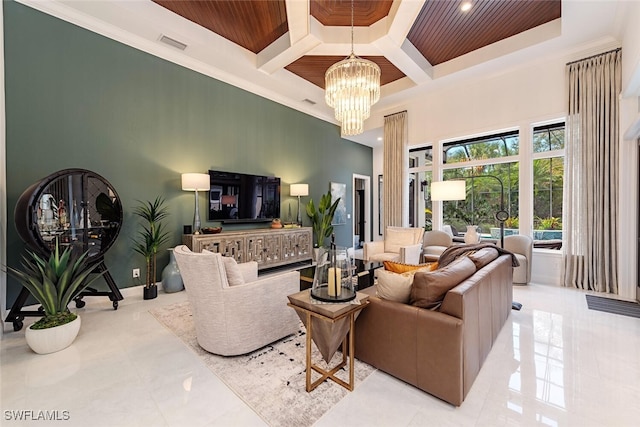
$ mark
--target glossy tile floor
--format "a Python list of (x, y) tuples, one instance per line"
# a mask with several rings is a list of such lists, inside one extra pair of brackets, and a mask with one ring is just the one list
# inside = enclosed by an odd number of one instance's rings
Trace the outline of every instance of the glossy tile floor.
[[(576, 290), (538, 285), (514, 288), (514, 299), (524, 304), (521, 312), (514, 311), (501, 333), (463, 405), (456, 408), (380, 372), (375, 372), (317, 422), (318, 426), (497, 426), (505, 425), (596, 426), (640, 426), (640, 319), (587, 310), (584, 293)], [(154, 301), (142, 301), (140, 289), (126, 289), (125, 298), (116, 312), (101, 298), (88, 298), (86, 307), (81, 310), (82, 324), (80, 335), (72, 346), (61, 352), (46, 356), (35, 355), (26, 346), (23, 331), (6, 333), (1, 342), (1, 386), (2, 426), (36, 425), (79, 426), (268, 426), (268, 420), (262, 420), (206, 368), (182, 342), (158, 323), (148, 312), (150, 308), (185, 300), (186, 293), (161, 294)], [(13, 420), (12, 410), (57, 410), (67, 421), (21, 423)]]

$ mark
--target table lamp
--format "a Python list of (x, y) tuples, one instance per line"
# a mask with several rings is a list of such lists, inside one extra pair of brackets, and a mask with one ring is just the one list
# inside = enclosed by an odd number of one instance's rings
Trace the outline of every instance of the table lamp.
[(186, 173), (181, 175), (182, 190), (187, 191), (195, 191), (195, 208), (193, 226), (193, 234), (200, 234), (201, 223), (199, 213), (199, 209), (198, 190), (210, 190), (210, 178), (208, 174), (196, 173)]
[(290, 196), (297, 196), (298, 200), (297, 222), (300, 226), (302, 222), (301, 220), (300, 203), (300, 196), (308, 196), (308, 184), (290, 184)]

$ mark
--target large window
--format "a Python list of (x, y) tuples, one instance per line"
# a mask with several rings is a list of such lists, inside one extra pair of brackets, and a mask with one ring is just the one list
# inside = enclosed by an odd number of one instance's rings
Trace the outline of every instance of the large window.
[(519, 165), (517, 158), (519, 151), (519, 138), (517, 130), (488, 136), (446, 143), (443, 147), (443, 180), (464, 179), (466, 183), (466, 200), (443, 202), (443, 224), (450, 225), (459, 232), (465, 231), (467, 225), (477, 225), (482, 236), (499, 238), (499, 222), (494, 215), (503, 207), (509, 214), (508, 224), (513, 223), (518, 216), (519, 196)]
[(563, 179), (564, 173), (564, 152), (565, 130), (564, 122), (545, 126), (535, 127), (533, 133), (533, 196), (534, 240), (545, 241), (537, 245), (552, 248), (560, 248), (559, 242), (562, 238)]
[[(562, 230), (565, 124), (557, 121), (550, 124), (534, 126), (530, 139), (522, 140), (518, 129), (483, 136), (445, 142), (433, 147), (413, 148), (409, 153), (410, 221), (412, 225), (431, 230), (435, 222), (438, 228), (449, 225), (460, 234), (465, 233), (467, 225), (477, 225), (483, 237), (499, 238), (500, 221), (494, 216), (502, 207), (509, 216), (504, 222), (505, 235), (517, 234), (524, 230), (533, 237), (535, 247), (560, 249), (562, 244)], [(464, 180), (466, 184), (466, 199), (456, 201), (445, 201), (436, 206), (436, 212), (442, 214), (442, 220), (433, 217), (430, 187), (433, 180)], [(519, 210), (520, 197), (524, 197), (522, 206), (532, 206), (534, 211), (521, 214)], [(520, 182), (520, 173), (529, 178)], [(527, 223), (521, 224), (521, 217)]]

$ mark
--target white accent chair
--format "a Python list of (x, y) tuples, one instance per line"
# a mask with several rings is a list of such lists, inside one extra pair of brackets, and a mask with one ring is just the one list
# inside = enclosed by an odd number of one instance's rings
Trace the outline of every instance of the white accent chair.
[(433, 262), (438, 260), (443, 251), (452, 245), (453, 243), (452, 235), (444, 231), (433, 230), (425, 232), (423, 242), (423, 257), (425, 262)]
[(257, 263), (253, 261), (237, 264), (245, 283), (230, 287), (221, 254), (204, 251), (200, 253), (193, 252), (184, 245), (174, 248), (175, 257), (180, 270), (193, 314), (198, 344), (208, 352), (225, 356), (241, 355), (255, 350), (298, 331), (299, 321), (295, 311), (287, 307), (287, 296), (300, 290), (300, 275), (297, 271), (274, 275), (259, 280), (257, 274)]
[(530, 282), (531, 278), (532, 251), (533, 245), (533, 241), (529, 236), (519, 235), (510, 235), (504, 237), (504, 249), (514, 253), (520, 264), (520, 267), (514, 267), (513, 276), (513, 283), (526, 285)]
[(365, 242), (363, 248), (363, 256), (365, 260), (381, 262), (386, 261), (394, 261), (409, 264), (419, 264), (422, 251), (422, 240), (424, 232), (424, 228), (411, 228), (386, 226), (384, 240), (382, 241)]

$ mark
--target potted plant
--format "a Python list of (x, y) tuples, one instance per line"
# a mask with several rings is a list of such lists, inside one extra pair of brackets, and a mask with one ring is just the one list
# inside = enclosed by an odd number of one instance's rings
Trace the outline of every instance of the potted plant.
[(143, 294), (144, 300), (157, 298), (156, 271), (157, 252), (168, 240), (168, 233), (164, 228), (162, 220), (168, 216), (168, 211), (164, 205), (165, 201), (160, 195), (153, 201), (139, 202), (139, 204), (134, 210), (134, 214), (142, 218), (143, 222), (142, 227), (138, 232), (137, 239), (134, 240), (134, 250), (145, 258), (146, 264), (145, 284)]
[(331, 224), (340, 199), (339, 197), (331, 204), (331, 192), (329, 191), (321, 197), (317, 211), (312, 198), (306, 206), (306, 212), (309, 218), (311, 219), (313, 232), (316, 240), (314, 247), (318, 248), (323, 246), (326, 238), (330, 237), (333, 232), (333, 227)]
[(28, 344), (36, 353), (43, 354), (55, 352), (66, 348), (75, 340), (80, 328), (81, 320), (78, 315), (69, 311), (68, 304), (73, 299), (95, 280), (104, 273), (98, 271), (94, 277), (88, 278), (96, 266), (89, 264), (87, 251), (78, 257), (72, 256), (72, 248), (67, 246), (61, 255), (57, 241), (54, 249), (47, 260), (35, 252), (29, 251), (22, 258), (23, 272), (8, 266), (7, 271), (21, 283), (41, 305), (44, 316), (25, 330), (25, 337)]

